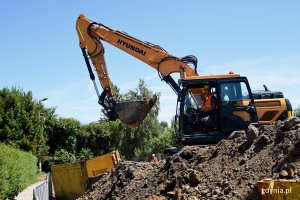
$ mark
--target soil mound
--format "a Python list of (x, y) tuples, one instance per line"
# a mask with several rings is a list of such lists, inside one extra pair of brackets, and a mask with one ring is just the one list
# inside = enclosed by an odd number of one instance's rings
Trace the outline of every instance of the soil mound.
[(290, 178), (299, 179), (300, 175), (300, 120), (297, 118), (290, 118), (284, 122), (278, 121), (271, 125), (265, 125), (258, 128), (253, 126), (249, 126), (247, 131), (237, 131), (232, 133), (227, 140), (222, 140), (218, 144), (205, 147), (189, 146), (184, 147), (180, 152), (158, 163), (125, 161), (98, 181), (85, 196), (80, 199), (144, 199), (153, 200), (176, 199), (213, 199), (217, 200), (234, 199), (259, 199), (259, 192), (256, 185), (257, 181), (267, 178)]

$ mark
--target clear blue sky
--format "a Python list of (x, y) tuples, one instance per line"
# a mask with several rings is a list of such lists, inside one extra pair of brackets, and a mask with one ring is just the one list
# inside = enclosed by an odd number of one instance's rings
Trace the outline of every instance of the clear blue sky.
[[(81, 0), (65, 1), (53, 0), (35, 1), (31, 0), (23, 1), (12, 1), (3, 1), (1, 5), (0, 70), (0, 88), (16, 86), (26, 91), (31, 90), (36, 100), (49, 97), (44, 106), (51, 107), (56, 107), (56, 113), (62, 117), (74, 117), (85, 123), (98, 120), (100, 113), (100, 107), (97, 103), (97, 98), (89, 78), (79, 46), (75, 26), (76, 18), (82, 13), (92, 20), (127, 33), (139, 39), (158, 44), (172, 54), (179, 57), (192, 54), (198, 57), (198, 68), (201, 74), (219, 74), (226, 73), (230, 70), (248, 77), (253, 90), (262, 88), (262, 84), (266, 84), (270, 89), (283, 91), (286, 97), (290, 99), (295, 109), (300, 106), (300, 11), (300, 1), (262, 1), (258, 0), (250, 1), (229, 0), (225, 1), (178, 0), (168, 1), (140, 1), (136, 0), (126, 1), (99, 1)], [(176, 96), (168, 86), (157, 77), (156, 71), (126, 54), (104, 43), (106, 50), (106, 59), (112, 81), (121, 88), (121, 92), (125, 92), (136, 87), (137, 80), (143, 77), (154, 92), (161, 92), (161, 110), (160, 119), (168, 122), (175, 113)]]

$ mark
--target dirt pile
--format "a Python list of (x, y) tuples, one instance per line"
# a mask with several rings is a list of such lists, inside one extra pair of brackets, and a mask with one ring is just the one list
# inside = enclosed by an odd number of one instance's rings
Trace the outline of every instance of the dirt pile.
[(256, 185), (257, 181), (266, 178), (279, 178), (279, 176), (286, 178), (300, 178), (300, 120), (297, 118), (291, 118), (284, 122), (277, 122), (271, 125), (262, 126), (258, 129), (250, 125), (247, 131), (239, 131), (233, 132), (227, 140), (222, 140), (218, 144), (205, 147), (187, 146), (178, 153), (159, 163), (153, 164), (146, 162), (139, 162), (125, 161), (95, 184), (92, 188), (82, 199), (145, 199), (152, 200), (175, 199), (250, 199), (259, 199), (259, 192)]

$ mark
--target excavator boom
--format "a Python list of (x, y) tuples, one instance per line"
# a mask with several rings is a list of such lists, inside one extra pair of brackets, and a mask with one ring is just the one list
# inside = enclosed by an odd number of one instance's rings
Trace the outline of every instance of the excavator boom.
[[(194, 76), (198, 75), (196, 70), (197, 64), (197, 59), (193, 56), (187, 56), (183, 58), (179, 58), (171, 55), (159, 46), (148, 42), (143, 42), (122, 32), (110, 28), (104, 25), (88, 20), (84, 15), (80, 15), (77, 20), (76, 27), (79, 39), (79, 44), (81, 49), (91, 78), (94, 84), (99, 100), (99, 104), (103, 106), (110, 121), (118, 118), (130, 127), (137, 127), (143, 120), (156, 102), (157, 97), (155, 96), (149, 99), (137, 101), (132, 101), (119, 103), (115, 102), (111, 84), (104, 56), (104, 48), (101, 41), (104, 41), (112, 45), (138, 59), (142, 61), (159, 72), (160, 78), (169, 84), (178, 95), (180, 89), (176, 82), (171, 78), (170, 74), (175, 73), (179, 73), (181, 78), (185, 78), (187, 76)], [(98, 90), (89, 60), (91, 60), (100, 81), (103, 92), (100, 94)], [(190, 67), (188, 64), (194, 64), (194, 68)]]

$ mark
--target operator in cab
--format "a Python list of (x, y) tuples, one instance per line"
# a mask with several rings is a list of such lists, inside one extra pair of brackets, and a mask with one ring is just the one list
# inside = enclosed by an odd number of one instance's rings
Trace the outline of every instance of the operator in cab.
[(202, 105), (199, 109), (203, 112), (208, 113), (211, 111), (216, 109), (217, 107), (217, 99), (215, 95), (211, 93), (211, 87), (210, 89), (209, 85), (205, 85), (203, 88), (204, 96), (205, 94), (205, 99)]
[(205, 98), (202, 105), (199, 108), (199, 113), (197, 121), (200, 121), (200, 123), (204, 124), (205, 127), (203, 128), (216, 128), (217, 124), (217, 115), (216, 111), (217, 107), (217, 99), (216, 95), (211, 92), (211, 88), (209, 85), (204, 85), (203, 90), (203, 91)]

